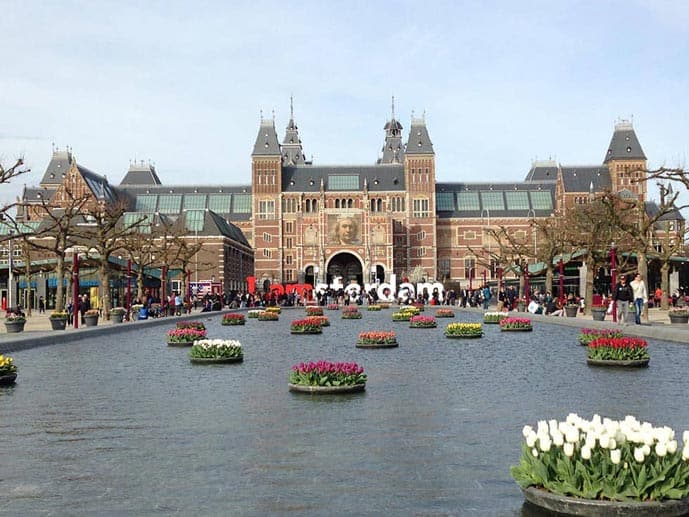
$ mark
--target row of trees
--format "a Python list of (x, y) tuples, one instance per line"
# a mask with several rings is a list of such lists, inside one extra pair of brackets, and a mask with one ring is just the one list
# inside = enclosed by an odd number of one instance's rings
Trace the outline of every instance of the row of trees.
[[(661, 289), (668, 294), (671, 258), (685, 253), (685, 227), (679, 211), (688, 205), (677, 205), (679, 192), (674, 192), (663, 183), (658, 183), (661, 189), (660, 202), (648, 204), (633, 196), (607, 191), (590, 196), (587, 203), (574, 205), (562, 213), (545, 218), (532, 218), (530, 233), (515, 233), (510, 226), (487, 227), (488, 238), (498, 244), (472, 251), (484, 265), (495, 264), (508, 271), (515, 271), (520, 277), (520, 287), (524, 288), (524, 273), (529, 262), (543, 263), (545, 270), (545, 289), (552, 292), (554, 269), (560, 259), (580, 255), (587, 268), (585, 303), (587, 310), (592, 306), (594, 273), (609, 264), (611, 247), (615, 247), (619, 259), (618, 271), (623, 274), (638, 270), (647, 286), (649, 257), (660, 262)], [(652, 179), (663, 180), (668, 184), (679, 181), (689, 190), (689, 183), (683, 170), (662, 168), (654, 171), (647, 171), (647, 181)], [(661, 308), (668, 309), (667, 297), (663, 297)], [(538, 243), (538, 247), (531, 245), (534, 237)]]
[[(24, 273), (29, 285), (33, 274), (32, 263), (37, 257), (49, 257), (55, 260), (53, 268), (57, 277), (56, 310), (63, 310), (67, 296), (64, 287), (64, 277), (69, 272), (68, 285), (72, 282), (72, 272), (67, 259), (76, 252), (81, 260), (96, 265), (100, 286), (109, 286), (111, 277), (114, 272), (110, 257), (117, 256), (131, 261), (132, 269), (135, 274), (138, 293), (144, 293), (144, 271), (154, 267), (180, 269), (183, 273), (182, 277), (183, 293), (187, 290), (186, 275), (192, 260), (202, 247), (200, 241), (191, 242), (185, 238), (186, 231), (184, 217), (167, 217), (163, 215), (147, 214), (125, 219), (124, 214), (129, 210), (125, 199), (97, 199), (89, 189), (68, 188), (63, 184), (58, 190), (40, 198), (40, 203), (29, 206), (8, 205), (3, 208), (4, 224), (9, 227), (9, 232), (2, 239), (12, 238), (15, 246), (21, 247), (24, 260)], [(29, 170), (22, 169), (20, 162), (9, 170), (0, 169), (0, 178), (4, 183)], [(101, 304), (108, 319), (111, 306), (110, 289), (102, 288), (100, 294)], [(11, 213), (11, 208), (18, 208), (22, 215), (19, 220)], [(210, 264), (201, 264), (207, 269)]]

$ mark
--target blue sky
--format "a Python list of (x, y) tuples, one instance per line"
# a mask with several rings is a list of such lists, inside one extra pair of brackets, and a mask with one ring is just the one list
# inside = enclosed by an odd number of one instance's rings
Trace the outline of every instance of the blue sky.
[(133, 159), (152, 160), (165, 184), (250, 184), (250, 154), (259, 124), (260, 111), (275, 118), (280, 139), (289, 118), (289, 95), (294, 95), (295, 115), (306, 155), (317, 164), (372, 164), (378, 157), (393, 94), (406, 137), (412, 113), (425, 116), (435, 150), (438, 181), (522, 181), (534, 159), (553, 158), (566, 165), (601, 164), (617, 119), (631, 119), (651, 166), (686, 166), (689, 149), (689, 71), (689, 3), (680, 1), (480, 2), (357, 1), (137, 2), (4, 0), (0, 21), (2, 77), (0, 85), (0, 158), (5, 166), (22, 154), (33, 172), (9, 185), (0, 185), (0, 202), (6, 203), (20, 193), (23, 183), (37, 185), (50, 159), (53, 141), (60, 149), (70, 145), (80, 163), (118, 184)]

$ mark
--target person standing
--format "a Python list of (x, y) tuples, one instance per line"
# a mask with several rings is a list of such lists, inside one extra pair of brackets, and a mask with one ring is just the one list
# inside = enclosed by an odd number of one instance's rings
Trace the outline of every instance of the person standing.
[(45, 301), (42, 295), (41, 297), (40, 295), (38, 304), (39, 306), (39, 313), (45, 313)]
[(626, 320), (628, 311), (629, 303), (633, 301), (633, 292), (630, 286), (627, 284), (626, 277), (622, 275), (613, 292), (612, 298), (617, 303), (617, 321), (619, 324), (626, 325), (627, 320)]
[(484, 310), (488, 310), (490, 301), (491, 299), (491, 293), (490, 289), (488, 285), (485, 285), (482, 292), (483, 296), (483, 308)]
[(634, 280), (630, 284), (633, 292), (635, 311), (635, 322), (637, 325), (641, 324), (641, 314), (645, 303), (647, 303), (647, 292), (645, 284), (640, 274), (637, 273)]

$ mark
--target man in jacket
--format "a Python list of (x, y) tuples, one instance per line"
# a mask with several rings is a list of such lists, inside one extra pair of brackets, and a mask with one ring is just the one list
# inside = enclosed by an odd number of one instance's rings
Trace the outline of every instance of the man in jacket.
[(633, 293), (631, 288), (627, 283), (627, 278), (623, 274), (615, 287), (613, 293), (612, 298), (616, 301), (617, 309), (617, 322), (622, 325), (626, 325), (629, 303), (633, 301)]

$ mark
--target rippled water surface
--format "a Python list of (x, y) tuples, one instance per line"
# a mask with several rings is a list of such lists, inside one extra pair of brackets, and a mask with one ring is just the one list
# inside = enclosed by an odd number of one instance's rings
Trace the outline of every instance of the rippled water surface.
[[(0, 513), (69, 515), (91, 513), (209, 515), (319, 514), (528, 515), (520, 490), (509, 476), (509, 466), (518, 462), (522, 426), (547, 418), (563, 419), (572, 410), (588, 418), (594, 413), (622, 419), (627, 414), (681, 431), (689, 428), (685, 373), (689, 360), (689, 346), (651, 341), (649, 368), (622, 370), (587, 367), (584, 347), (577, 346), (577, 329), (537, 323), (533, 333), (501, 333), (495, 325), (484, 325), (485, 337), (474, 340), (444, 339), (443, 328), (449, 321), (480, 321), (480, 314), (457, 313), (455, 320), (439, 319), (438, 329), (409, 329), (405, 323), (390, 322), (390, 310), (363, 313), (363, 320), (340, 320), (340, 312), (326, 311), (332, 323), (321, 336), (290, 336), (289, 322), (303, 315), (302, 310), (286, 310), (275, 323), (249, 319), (244, 327), (222, 327), (219, 314), (205, 321), (210, 337), (238, 338), (245, 348), (245, 362), (221, 366), (191, 365), (187, 348), (167, 347), (164, 326), (12, 353), (20, 372), (16, 386), (0, 390)], [(287, 391), (289, 368), (297, 362), (320, 359), (356, 362), (364, 366), (369, 378), (364, 394), (315, 396)], [(359, 330), (396, 330), (400, 348), (364, 350), (354, 347)]]

